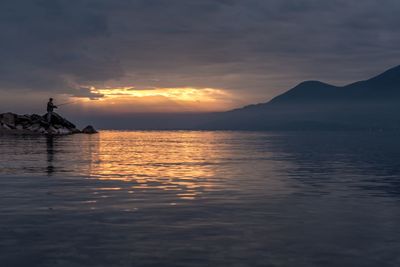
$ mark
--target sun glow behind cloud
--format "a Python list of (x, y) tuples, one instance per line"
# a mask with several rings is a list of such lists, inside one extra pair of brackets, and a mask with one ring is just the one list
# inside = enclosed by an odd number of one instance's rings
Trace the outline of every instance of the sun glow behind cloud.
[(182, 88), (160, 88), (138, 89), (131, 87), (107, 88), (100, 88), (90, 87), (91, 93), (103, 96), (94, 101), (87, 100), (82, 102), (84, 106), (100, 110), (105, 109), (111, 112), (119, 112), (123, 113), (138, 112), (199, 112), (222, 111), (235, 107), (237, 101), (232, 94), (222, 89), (206, 88), (192, 88), (188, 87)]

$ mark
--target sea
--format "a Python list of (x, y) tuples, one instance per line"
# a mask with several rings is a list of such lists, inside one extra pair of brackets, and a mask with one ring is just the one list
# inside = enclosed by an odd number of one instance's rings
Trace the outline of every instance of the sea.
[(0, 135), (0, 266), (58, 267), (123, 266), (320, 266), (400, 266), (400, 132), (277, 132), (193, 131), (102, 131), (94, 135), (46, 136), (20, 135)]

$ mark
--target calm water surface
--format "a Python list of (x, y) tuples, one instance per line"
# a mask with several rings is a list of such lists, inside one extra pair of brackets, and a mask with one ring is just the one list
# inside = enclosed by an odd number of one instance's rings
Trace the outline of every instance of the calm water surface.
[(235, 132), (118, 132), (106, 131), (96, 135), (79, 135), (50, 138), (38, 136), (0, 136), (0, 266), (226, 266), (400, 266), (400, 133), (257, 133)]

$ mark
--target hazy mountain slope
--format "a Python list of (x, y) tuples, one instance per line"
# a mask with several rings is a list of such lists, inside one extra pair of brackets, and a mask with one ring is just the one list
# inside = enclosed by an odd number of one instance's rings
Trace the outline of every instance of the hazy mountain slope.
[(303, 104), (333, 103), (342, 102), (364, 102), (366, 101), (375, 102), (376, 98), (380, 99), (393, 100), (392, 97), (400, 97), (400, 66), (398, 66), (368, 80), (356, 82), (346, 86), (339, 87), (316, 81), (307, 81), (301, 83), (292, 89), (276, 97), (263, 105), (280, 104), (292, 104), (296, 105)]
[(367, 80), (354, 83), (341, 87), (331, 85), (317, 81), (304, 81), (292, 89), (276, 97), (267, 103), (247, 106), (243, 108), (219, 114), (216, 120), (204, 124), (199, 128), (214, 129), (264, 130), (331, 129), (400, 129), (400, 65), (377, 76)]

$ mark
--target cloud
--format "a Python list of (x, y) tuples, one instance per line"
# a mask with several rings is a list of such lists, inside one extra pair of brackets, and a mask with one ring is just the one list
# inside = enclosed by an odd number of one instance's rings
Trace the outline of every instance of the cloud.
[(0, 70), (0, 86), (4, 88), (42, 90), (64, 93), (76, 89), (80, 83), (86, 83), (92, 81), (103, 81), (121, 76), (122, 72), (117, 59), (105, 49), (97, 47), (95, 43), (109, 34), (107, 26), (107, 16), (93, 10), (83, 1), (70, 2), (64, 1), (6, 1), (0, 2), (0, 15), (2, 19), (0, 23), (0, 30), (2, 37), (2, 41), (0, 45), (0, 55), (2, 59)]
[(88, 98), (92, 100), (97, 100), (104, 97), (104, 94), (93, 91), (93, 89), (91, 88), (85, 87), (81, 87), (77, 89), (71, 94), (72, 97), (83, 98)]
[(145, 0), (75, 0), (5, 0), (0, 2), (0, 32), (2, 39), (0, 46), (0, 90), (27, 90), (94, 98), (102, 97), (86, 88), (97, 87), (174, 88), (180, 87), (217, 88), (228, 90), (250, 102), (266, 100), (305, 79), (319, 79), (339, 84), (368, 77), (393, 65), (398, 65), (400, 38), (398, 32), (400, 4), (397, 0), (336, 0), (328, 1), (306, 0)]

